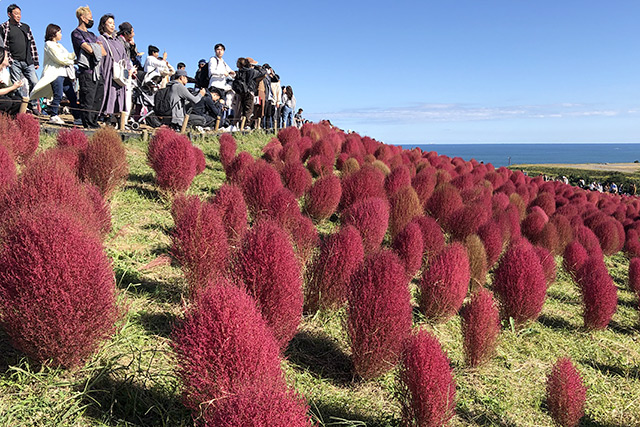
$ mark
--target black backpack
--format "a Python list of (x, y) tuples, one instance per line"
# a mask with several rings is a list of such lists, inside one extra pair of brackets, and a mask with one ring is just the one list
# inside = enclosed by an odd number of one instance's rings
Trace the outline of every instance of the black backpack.
[(170, 86), (161, 89), (156, 92), (154, 99), (154, 111), (155, 115), (162, 119), (164, 117), (172, 117), (171, 89)]
[(232, 84), (232, 90), (239, 95), (243, 95), (250, 91), (245, 81), (245, 72), (239, 69)]

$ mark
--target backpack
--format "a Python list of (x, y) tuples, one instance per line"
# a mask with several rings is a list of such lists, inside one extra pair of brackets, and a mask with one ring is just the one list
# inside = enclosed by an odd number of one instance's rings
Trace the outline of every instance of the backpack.
[(172, 117), (171, 89), (170, 86), (161, 89), (156, 92), (154, 99), (154, 111), (155, 115), (161, 118), (164, 117)]
[(243, 95), (250, 91), (245, 81), (245, 72), (240, 70), (238, 70), (232, 84), (232, 90), (236, 93), (240, 95)]

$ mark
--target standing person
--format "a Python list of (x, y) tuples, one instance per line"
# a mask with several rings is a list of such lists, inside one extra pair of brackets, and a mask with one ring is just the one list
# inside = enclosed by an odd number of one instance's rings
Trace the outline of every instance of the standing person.
[(144, 65), (145, 77), (145, 83), (158, 76), (161, 80), (159, 87), (163, 88), (167, 86), (168, 76), (172, 76), (175, 72), (172, 66), (168, 63), (166, 50), (161, 59), (159, 55), (159, 50), (156, 46), (150, 45), (148, 47), (148, 55)]
[(19, 111), (22, 97), (18, 92), (18, 90), (23, 84), (22, 80), (15, 81), (10, 86), (8, 81), (10, 78), (7, 69), (9, 65), (9, 51), (3, 47), (0, 47), (0, 77), (3, 81), (0, 81), (0, 112), (8, 114), (15, 117)]
[(205, 89), (209, 87), (209, 74), (208, 63), (205, 59), (201, 59), (198, 63), (198, 68), (195, 75), (195, 89), (205, 88)]
[(102, 58), (106, 55), (106, 51), (102, 43), (93, 32), (87, 30), (94, 26), (91, 9), (87, 6), (77, 8), (76, 15), (79, 25), (71, 34), (72, 44), (77, 57), (79, 92), (82, 124), (86, 128), (98, 128), (97, 117), (102, 104), (104, 93), (104, 84), (100, 70)]
[(270, 121), (271, 123), (271, 127), (278, 125), (279, 127), (280, 117), (280, 111), (282, 103), (282, 89), (280, 86), (280, 80), (279, 75), (273, 72), (271, 79), (271, 91), (273, 99), (273, 106), (271, 112), (271, 117)]
[(132, 100), (133, 88), (137, 85), (137, 81), (135, 78), (142, 66), (139, 60), (140, 53), (138, 53), (134, 40), (135, 33), (132, 25), (128, 22), (124, 22), (119, 25), (119, 30), (117, 34), (125, 48), (125, 50), (132, 66), (131, 73), (134, 78), (129, 78), (125, 90), (125, 113), (127, 117), (125, 121), (128, 119), (128, 115), (132, 108)]
[(69, 89), (65, 92), (70, 103), (74, 117), (77, 113), (77, 99), (71, 80), (75, 79), (75, 71), (73, 67), (76, 57), (75, 53), (68, 51), (59, 43), (62, 37), (61, 28), (55, 24), (49, 24), (46, 29), (45, 36), (45, 44), (42, 76), (31, 92), (30, 99), (36, 99), (42, 96), (49, 98), (53, 97), (50, 107), (50, 112), (51, 116), (49, 122), (55, 124), (64, 124), (64, 121), (59, 117), (58, 112), (63, 93), (64, 87)]
[(233, 90), (239, 97), (239, 112), (238, 123), (240, 123), (243, 116), (246, 120), (246, 124), (248, 127), (253, 115), (254, 100), (257, 90), (257, 80), (263, 77), (267, 72), (260, 66), (252, 67), (247, 58), (239, 58), (236, 64), (238, 68), (233, 85)]
[(282, 127), (289, 127), (293, 125), (293, 112), (296, 107), (296, 100), (293, 93), (291, 86), (286, 86), (282, 97), (283, 107), (283, 115), (282, 120), (283, 122)]
[(215, 55), (211, 57), (208, 64), (209, 80), (208, 88), (214, 87), (218, 89), (222, 92), (224, 101), (230, 109), (232, 106), (234, 95), (231, 86), (226, 79), (235, 77), (235, 73), (224, 60), (223, 58), (226, 48), (222, 43), (219, 43), (214, 46)]
[[(26, 78), (29, 84), (29, 88), (25, 88), (27, 94), (36, 85), (38, 81), (35, 70), (39, 68), (39, 58), (35, 42), (30, 27), (25, 23), (21, 23), (21, 9), (16, 4), (12, 4), (7, 7), (8, 20), (0, 25), (0, 34), (2, 37), (3, 46), (7, 48), (10, 54), (9, 60), (10, 64), (10, 74), (13, 82)], [(34, 100), (29, 103), (33, 113), (38, 114), (36, 107), (37, 102)]]
[(112, 117), (116, 113), (126, 112), (126, 83), (122, 84), (114, 79), (114, 63), (119, 62), (131, 72), (131, 67), (128, 54), (121, 39), (116, 36), (114, 15), (110, 14), (106, 14), (101, 17), (98, 29), (107, 53), (103, 60), (101, 71), (104, 82), (104, 96), (101, 109), (101, 113), (108, 117)]
[(302, 116), (303, 109), (299, 108), (297, 112), (294, 117), (294, 123), (297, 128), (301, 128), (304, 122), (304, 120)]

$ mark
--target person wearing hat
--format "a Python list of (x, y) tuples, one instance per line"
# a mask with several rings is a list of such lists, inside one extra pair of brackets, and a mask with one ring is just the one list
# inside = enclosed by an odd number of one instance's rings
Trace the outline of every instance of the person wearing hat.
[(195, 89), (205, 88), (209, 87), (209, 74), (208, 63), (205, 59), (201, 59), (198, 63), (198, 68), (195, 75)]
[[(197, 104), (202, 98), (205, 93), (205, 89), (201, 88), (197, 95), (193, 95), (187, 88), (188, 76), (185, 69), (180, 69), (175, 72), (175, 79), (169, 82), (167, 86), (170, 91), (171, 114), (172, 116), (171, 124), (181, 127), (184, 121), (185, 115), (185, 111), (189, 110), (191, 106)], [(205, 119), (197, 115), (190, 115), (189, 124), (193, 126), (204, 126)]]

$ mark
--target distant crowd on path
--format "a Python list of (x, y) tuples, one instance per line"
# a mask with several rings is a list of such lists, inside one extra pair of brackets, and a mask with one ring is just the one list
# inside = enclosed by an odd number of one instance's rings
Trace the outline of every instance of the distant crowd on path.
[(39, 81), (35, 73), (41, 65), (31, 28), (21, 20), (21, 8), (14, 3), (7, 7), (8, 20), (0, 25), (0, 112), (16, 115), (24, 98), (29, 98), (29, 110), (36, 115), (44, 114), (37, 100), (44, 98), (48, 100), (49, 122), (61, 125), (65, 123), (59, 115), (61, 102), (65, 96), (75, 124), (88, 128), (98, 128), (100, 121), (116, 126), (119, 118), (133, 126), (143, 123), (153, 126), (167, 125), (182, 128), (188, 114), (187, 123), (201, 131), (219, 127), (225, 130), (242, 130), (260, 127), (266, 129), (294, 126), (300, 127), (307, 121), (302, 117), (303, 109), (297, 107), (292, 86), (281, 86), (280, 77), (269, 64), (262, 64), (250, 57), (238, 58), (235, 72), (223, 59), (226, 48), (221, 42), (214, 46), (215, 55), (208, 60), (201, 59), (194, 77), (188, 77), (185, 63), (178, 63), (176, 69), (168, 62), (166, 51), (161, 57), (158, 48), (152, 45), (148, 46), (148, 56), (143, 66), (134, 40), (135, 32), (130, 22), (120, 22), (117, 32), (114, 14), (105, 14), (99, 19), (98, 36), (89, 30), (95, 25), (89, 6), (80, 7), (75, 11), (79, 26), (71, 32), (72, 51), (68, 51), (61, 43), (62, 30), (57, 24), (49, 24), (46, 29), (42, 72)]
[[(608, 193), (632, 196), (637, 196), (637, 187), (635, 183), (630, 181), (626, 183), (616, 184), (614, 181), (602, 183), (598, 181), (593, 181), (587, 185), (586, 181), (581, 178), (576, 184), (581, 188), (602, 193)], [(543, 177), (545, 181), (561, 181), (568, 185), (570, 184), (569, 178), (565, 176), (560, 176), (554, 179), (544, 174)]]

